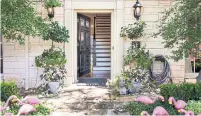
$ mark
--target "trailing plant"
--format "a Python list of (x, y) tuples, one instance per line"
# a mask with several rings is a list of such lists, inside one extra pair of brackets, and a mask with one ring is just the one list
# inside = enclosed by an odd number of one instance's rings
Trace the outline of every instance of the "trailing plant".
[(51, 40), (55, 42), (61, 43), (64, 42), (68, 42), (69, 34), (69, 33), (65, 26), (60, 26), (58, 22), (56, 21), (54, 22), (52, 21), (49, 27), (46, 31), (42, 36), (43, 39), (46, 40)]
[(20, 44), (24, 44), (25, 38), (27, 36), (39, 36), (43, 35), (45, 31), (49, 26), (49, 25), (44, 22), (46, 21), (39, 16), (38, 16), (33, 6), (33, 5), (32, 1), (28, 0), (2, 0), (1, 3), (1, 29), (3, 37), (8, 41), (12, 41), (11, 40), (19, 42)]
[(61, 2), (60, 4), (59, 0), (44, 0), (44, 3), (46, 8), (53, 7), (60, 7), (61, 6)]
[(194, 84), (190, 83), (182, 83), (180, 84), (165, 84), (160, 86), (160, 94), (165, 97), (166, 101), (169, 97), (173, 96), (176, 100), (181, 99), (186, 101), (191, 100), (199, 100), (201, 95), (201, 83)]
[(18, 89), (16, 83), (13, 81), (2, 81), (0, 82), (1, 90), (0, 88), (1, 97), (1, 101), (6, 101), (11, 95), (15, 95), (19, 97)]
[(128, 24), (128, 26), (123, 26), (121, 29), (120, 36), (125, 38), (126, 37), (127, 37), (132, 40), (134, 39), (138, 39), (139, 37), (143, 36), (144, 29), (146, 26), (145, 22), (139, 21), (140, 22), (136, 22), (133, 24)]
[(134, 44), (130, 44), (132, 45), (128, 48), (127, 53), (127, 54), (128, 55), (124, 56), (124, 65), (129, 65), (133, 62), (135, 63), (136, 67), (139, 67), (146, 70), (150, 68), (152, 61), (152, 57), (147, 50), (146, 52), (144, 47), (140, 48), (137, 48)]
[(133, 102), (129, 103), (124, 106), (124, 109), (132, 115), (140, 115), (142, 111), (146, 111), (151, 115), (155, 107), (160, 106), (164, 108), (168, 111), (169, 115), (178, 115), (178, 113), (176, 109), (171, 105), (170, 106), (166, 100), (166, 102), (156, 101), (155, 103), (150, 105), (146, 105), (142, 103), (138, 102)]
[(196, 57), (198, 50), (199, 46), (201, 43), (201, 4), (200, 6), (201, 1), (199, 0), (194, 0), (192, 3), (192, 0), (175, 0), (174, 3), (168, 10), (164, 11), (164, 15), (161, 19), (159, 27), (158, 25), (159, 31), (153, 35), (156, 37), (160, 34), (163, 38), (165, 46), (165, 48), (174, 48), (176, 49), (172, 50), (172, 55), (170, 55), (170, 58), (172, 58), (176, 61), (183, 59), (184, 53), (186, 57), (190, 54), (191, 54)]
[(65, 57), (65, 53), (63, 52), (61, 48), (57, 48), (53, 46), (49, 49), (48, 50), (44, 50), (44, 52), (40, 55), (35, 57), (35, 62), (36, 66), (41, 68), (58, 67), (63, 67), (67, 61)]
[(186, 103), (188, 104), (185, 108), (185, 110), (190, 110), (194, 112), (196, 114), (197, 114), (201, 113), (201, 100), (197, 101), (193, 100), (190, 100)]

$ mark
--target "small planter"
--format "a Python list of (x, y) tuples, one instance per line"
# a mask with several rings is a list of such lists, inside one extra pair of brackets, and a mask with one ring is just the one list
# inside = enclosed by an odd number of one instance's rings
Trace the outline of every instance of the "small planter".
[(49, 82), (48, 85), (50, 89), (50, 92), (54, 94), (58, 92), (59, 86), (59, 82)]
[(129, 93), (135, 93), (139, 92), (139, 91), (141, 87), (141, 83), (137, 82), (133, 82), (133, 86), (129, 88)]

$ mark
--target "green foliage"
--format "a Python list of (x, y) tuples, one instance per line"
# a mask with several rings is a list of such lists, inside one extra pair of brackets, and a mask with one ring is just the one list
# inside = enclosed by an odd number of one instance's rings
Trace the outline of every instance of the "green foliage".
[(49, 49), (48, 50), (44, 50), (44, 52), (40, 55), (36, 57), (35, 58), (35, 63), (37, 67), (45, 68), (48, 67), (63, 67), (67, 61), (65, 58), (65, 53), (61, 50), (63, 49), (57, 48), (55, 48), (54, 46)]
[(134, 39), (138, 39), (139, 37), (143, 36), (144, 29), (146, 26), (145, 22), (139, 21), (141, 22), (136, 22), (133, 24), (128, 24), (128, 26), (123, 26), (121, 29), (120, 36), (123, 37), (127, 37), (132, 40)]
[(44, 0), (44, 3), (46, 8), (51, 7), (60, 7), (61, 6), (61, 2), (60, 4), (59, 0)]
[(192, 0), (174, 0), (175, 4), (169, 9), (164, 12), (164, 16), (162, 17), (160, 25), (158, 26), (159, 30), (160, 31), (153, 36), (162, 35), (165, 45), (166, 48), (177, 48), (177, 49), (172, 51), (172, 55), (169, 57), (177, 61), (183, 58), (183, 54), (185, 51), (185, 56), (189, 56), (189, 53), (196, 55), (197, 51), (197, 50), (193, 52), (192, 49), (194, 48), (198, 48), (198, 46), (201, 42), (201, 5), (198, 4), (201, 3), (201, 0), (194, 0), (192, 3)]
[(201, 113), (201, 100), (199, 101), (189, 100), (187, 104), (188, 104), (185, 108), (185, 110), (190, 110), (194, 112), (196, 114), (197, 114)]
[[(36, 112), (31, 112), (30, 115), (38, 115), (36, 116), (43, 115), (50, 115), (51, 111), (51, 109), (50, 109), (44, 105), (42, 104), (38, 105), (36, 105), (35, 108), (36, 108)], [(5, 115), (3, 114), (10, 112), (8, 113), (13, 113), (15, 116), (17, 114), (21, 106), (17, 105), (14, 105), (14, 107), (7, 109), (9, 110), (4, 110), (4, 111), (0, 113), (0, 115)], [(4, 105), (3, 103), (2, 105)]]
[(17, 41), (21, 44), (25, 44), (24, 43), (25, 36), (38, 36), (43, 35), (43, 34), (48, 27), (48, 24), (46, 24), (44, 19), (43, 19), (39, 16), (37, 16), (37, 14), (33, 6), (33, 3), (29, 0), (2, 0), (1, 3), (1, 28), (3, 36), (9, 41), (12, 40)]
[(5, 101), (12, 95), (14, 95), (19, 96), (18, 89), (16, 83), (13, 81), (8, 81), (10, 82), (6, 81), (4, 82), (2, 81), (0, 82), (1, 90), (0, 88), (1, 97), (1, 101)]
[(140, 68), (146, 69), (150, 68), (152, 62), (152, 58), (148, 52), (146, 52), (144, 47), (140, 48), (137, 48), (135, 45), (131, 44), (131, 45), (127, 51), (127, 54), (124, 58), (124, 65), (128, 65), (132, 63), (134, 60), (135, 62), (137, 67), (142, 67)]
[(37, 67), (45, 68), (43, 74), (40, 75), (41, 79), (45, 79), (47, 81), (55, 81), (62, 80), (67, 76), (67, 72), (64, 66), (65, 66), (65, 65), (67, 61), (65, 57), (65, 53), (59, 48), (56, 49), (54, 46), (47, 50), (43, 50), (45, 51), (39, 56), (35, 57), (35, 63)]
[(66, 67), (48, 67), (50, 68), (45, 68), (43, 72), (44, 73), (40, 75), (42, 81), (44, 78), (46, 81), (57, 82), (62, 80), (67, 77), (67, 72), (65, 68)]
[(68, 35), (69, 33), (65, 26), (60, 26), (58, 22), (56, 20), (55, 22), (51, 22), (50, 26), (49, 27), (42, 36), (43, 39), (46, 40), (51, 40), (55, 42), (61, 43), (64, 42), (68, 42), (69, 35)]
[(37, 105), (35, 107), (37, 112), (33, 112), (29, 114), (33, 115), (50, 115), (51, 109), (50, 109), (44, 105), (42, 104)]
[(170, 116), (171, 115), (178, 115), (178, 113), (176, 109), (171, 105), (167, 104), (169, 103), (167, 102), (156, 101), (155, 104), (150, 105), (146, 105), (138, 102), (132, 102), (126, 105), (125, 105), (124, 109), (130, 113), (132, 115), (141, 115), (139, 114), (143, 111), (146, 111), (151, 115), (155, 107), (160, 106), (161, 106), (167, 110)]
[(173, 97), (177, 100), (179, 99), (187, 101), (190, 100), (199, 100), (201, 96), (201, 83), (196, 84), (188, 83), (183, 83), (179, 84), (165, 84), (160, 86), (160, 94), (165, 97), (166, 100), (170, 97), (172, 96)]

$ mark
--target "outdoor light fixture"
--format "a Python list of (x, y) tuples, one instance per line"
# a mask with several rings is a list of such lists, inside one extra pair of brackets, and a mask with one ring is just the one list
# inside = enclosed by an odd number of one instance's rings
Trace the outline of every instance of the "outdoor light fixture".
[(139, 18), (141, 15), (141, 9), (142, 5), (140, 4), (138, 0), (137, 0), (136, 4), (133, 6), (134, 10), (133, 9), (134, 16), (138, 21), (139, 19)]
[(47, 10), (49, 18), (53, 18), (54, 16), (54, 7), (50, 7), (48, 8), (47, 9)]

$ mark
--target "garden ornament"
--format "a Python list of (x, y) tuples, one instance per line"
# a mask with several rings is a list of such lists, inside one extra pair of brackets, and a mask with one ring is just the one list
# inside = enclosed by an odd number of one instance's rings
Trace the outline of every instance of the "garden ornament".
[[(153, 111), (152, 116), (169, 116), (168, 112), (162, 107), (161, 106), (157, 106)], [(148, 112), (144, 111), (142, 111), (141, 114), (141, 116), (149, 116)]]
[(28, 104), (35, 105), (40, 104), (40, 100), (38, 98), (31, 96), (26, 96), (23, 100), (22, 98), (22, 102)]
[[(16, 116), (20, 116), (22, 114), (28, 115), (30, 112), (36, 112), (36, 110), (32, 105), (28, 104), (25, 104), (21, 106)], [(5, 115), (3, 116), (15, 116), (11, 113), (5, 113)]]
[(36, 112), (36, 110), (32, 105), (28, 104), (25, 104), (21, 106), (16, 116), (20, 116), (21, 114), (25, 114), (26, 115), (30, 113), (31, 112)]
[(126, 95), (127, 94), (127, 90), (125, 86), (125, 82), (123, 78), (121, 77), (120, 76), (119, 83), (119, 89), (120, 95)]
[(152, 114), (154, 116), (169, 116), (168, 112), (162, 107), (161, 106), (157, 106), (154, 110)]
[(181, 109), (184, 109), (186, 107), (187, 103), (185, 101), (181, 100), (179, 100), (175, 101), (174, 97), (169, 97), (168, 102), (169, 100), (169, 104), (172, 104), (173, 102), (173, 104), (178, 111)]
[[(139, 96), (141, 97), (137, 97), (135, 100), (136, 102), (140, 102), (147, 105), (153, 104), (158, 100), (156, 99), (151, 99), (150, 97), (146, 96)], [(161, 100), (163, 103), (164, 101), (164, 97), (162, 96), (157, 96), (157, 98)]]
[(17, 99), (17, 96), (13, 95), (9, 97), (6, 102), (4, 106), (0, 108), (0, 112), (1, 112), (7, 108), (10, 100), (13, 99)]
[(187, 111), (183, 109), (182, 109), (178, 110), (178, 111), (185, 114), (185, 116), (194, 116), (194, 112), (192, 111)]

